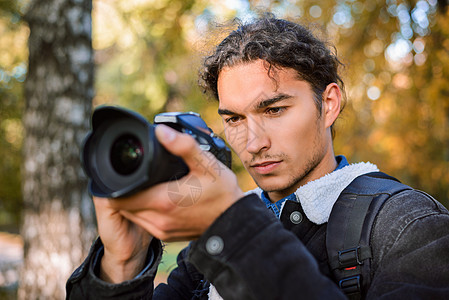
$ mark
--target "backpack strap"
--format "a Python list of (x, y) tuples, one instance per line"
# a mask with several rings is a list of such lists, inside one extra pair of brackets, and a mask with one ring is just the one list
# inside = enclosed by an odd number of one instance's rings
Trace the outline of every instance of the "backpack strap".
[(371, 265), (372, 253), (370, 243), (371, 231), (377, 215), (384, 203), (393, 195), (405, 190), (412, 189), (394, 178), (381, 172), (373, 172), (357, 177), (340, 195), (333, 207), (328, 221), (326, 235), (326, 244), (330, 269), (340, 287), (350, 299), (361, 299), (362, 291), (366, 291), (371, 281)]

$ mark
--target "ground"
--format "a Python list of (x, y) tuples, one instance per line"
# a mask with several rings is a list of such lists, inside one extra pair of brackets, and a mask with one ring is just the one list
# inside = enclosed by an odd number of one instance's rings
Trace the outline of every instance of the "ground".
[(22, 238), (18, 235), (4, 232), (0, 232), (0, 299), (14, 299), (16, 292), (18, 283), (19, 273), (19, 269), (22, 264), (23, 260), (23, 243)]

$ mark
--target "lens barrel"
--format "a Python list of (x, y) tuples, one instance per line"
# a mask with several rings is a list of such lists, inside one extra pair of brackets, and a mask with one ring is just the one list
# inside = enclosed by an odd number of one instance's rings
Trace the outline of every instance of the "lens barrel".
[(82, 164), (86, 174), (89, 178), (89, 192), (95, 196), (109, 198), (117, 198), (131, 195), (141, 190), (159, 183), (180, 178), (188, 173), (189, 169), (182, 159), (169, 153), (158, 141), (154, 132), (155, 127), (139, 114), (126, 109), (114, 106), (103, 106), (96, 108), (92, 116), (92, 129), (85, 139), (82, 150)]

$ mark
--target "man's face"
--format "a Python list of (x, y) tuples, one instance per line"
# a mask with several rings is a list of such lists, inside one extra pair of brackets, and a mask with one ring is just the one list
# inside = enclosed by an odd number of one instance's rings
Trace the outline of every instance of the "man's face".
[[(309, 83), (298, 79), (296, 71), (292, 69), (272, 69), (270, 76), (262, 60), (245, 64), (241, 64), (223, 69), (218, 77), (219, 112), (223, 119), (227, 141), (240, 158), (244, 166), (253, 178), (259, 187), (268, 192), (271, 200), (275, 201), (292, 193), (300, 186), (329, 172), (329, 159), (334, 159), (329, 129), (324, 117), (321, 118), (314, 101), (313, 94)], [(327, 163), (322, 162), (324, 157), (328, 157)]]

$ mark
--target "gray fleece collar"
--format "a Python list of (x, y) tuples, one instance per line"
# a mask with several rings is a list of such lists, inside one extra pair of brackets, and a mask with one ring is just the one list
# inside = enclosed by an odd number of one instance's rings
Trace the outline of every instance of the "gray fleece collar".
[[(295, 193), (296, 197), (299, 201), (306, 215), (310, 221), (318, 225), (323, 224), (327, 222), (334, 204), (343, 190), (357, 177), (372, 172), (380, 171), (375, 164), (362, 162), (361, 163), (351, 164), (308, 183), (298, 189)], [(257, 188), (246, 193), (255, 193), (260, 197), (263, 189)]]

